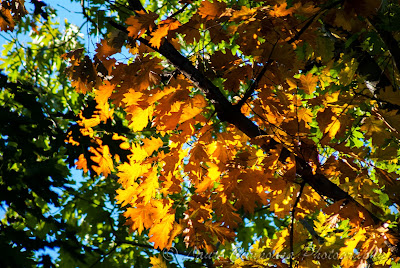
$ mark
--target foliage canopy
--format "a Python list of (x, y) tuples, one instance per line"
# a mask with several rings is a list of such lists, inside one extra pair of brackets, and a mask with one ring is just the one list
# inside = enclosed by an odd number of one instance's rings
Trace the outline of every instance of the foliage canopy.
[[(136, 240), (109, 232), (115, 243), (97, 264), (108, 261), (107, 255), (127, 244), (148, 248), (152, 246), (161, 253), (150, 257), (149, 263), (155, 267), (176, 266), (168, 261), (173, 254), (189, 256), (184, 266), (262, 267), (388, 267), (400, 259), (398, 220), (400, 112), (399, 67), (400, 59), (398, 39), (400, 8), (396, 1), (346, 0), (326, 1), (216, 1), (151, 1), (144, 6), (137, 0), (108, 2), (92, 0), (83, 5), (83, 14), (95, 32), (104, 36), (92, 56), (79, 47), (58, 57), (69, 61), (68, 72), (71, 84), (79, 94), (70, 119), (62, 130), (64, 151), (59, 158), (53, 144), (46, 152), (52, 165), (62, 159), (89, 174), (92, 178), (114, 186), (117, 202), (124, 210), (125, 221)], [(1, 30), (11, 30), (23, 12), (14, 9), (20, 1), (3, 2)], [(30, 118), (40, 126), (24, 128), (29, 132), (45, 129), (32, 107)], [(21, 161), (21, 168), (8, 164), (4, 172), (28, 172)], [(131, 257), (138, 265), (141, 254)], [(116, 266), (121, 257), (112, 259)], [(18, 111), (7, 107), (7, 113)], [(45, 173), (46, 179), (55, 175)]]

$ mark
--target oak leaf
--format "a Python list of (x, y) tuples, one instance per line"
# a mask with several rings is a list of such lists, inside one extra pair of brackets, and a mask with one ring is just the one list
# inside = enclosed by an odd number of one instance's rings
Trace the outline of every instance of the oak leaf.
[(151, 242), (154, 242), (154, 248), (158, 248), (162, 249), (167, 247), (169, 243), (170, 235), (171, 230), (172, 232), (173, 225), (175, 221), (175, 214), (173, 213), (168, 213), (167, 215), (163, 217), (161, 221), (158, 223), (153, 225), (150, 230), (149, 235), (152, 237), (148, 240)]
[(90, 157), (93, 162), (97, 163), (98, 166), (94, 165), (92, 165), (93, 170), (99, 175), (102, 173), (106, 178), (111, 172), (114, 168), (113, 163), (108, 145), (103, 145), (96, 149), (95, 150), (92, 146), (89, 151), (93, 153), (95, 155)]
[(304, 74), (300, 76), (300, 80), (302, 85), (300, 88), (304, 90), (306, 94), (311, 95), (316, 89), (318, 80), (319, 80), (317, 76), (315, 76), (310, 72), (306, 75), (304, 75)]
[(294, 11), (295, 10), (294, 7), (289, 7), (291, 8), (287, 9), (287, 4), (285, 1), (285, 3), (277, 5), (274, 6), (273, 10), (270, 11), (269, 14), (274, 17), (281, 17), (291, 15)]
[(98, 53), (96, 54), (98, 58), (107, 58), (116, 53), (120, 52), (121, 50), (120, 48), (116, 48), (111, 44), (110, 43), (108, 39), (103, 39), (99, 44), (98, 42), (97, 47), (95, 51)]
[(159, 185), (157, 173), (155, 170), (152, 170), (147, 173), (143, 175), (143, 182), (140, 184), (139, 189), (140, 189), (139, 196), (143, 198), (143, 203), (148, 203), (156, 194), (157, 189), (158, 191)]
[(129, 25), (126, 29), (130, 32), (127, 34), (131, 37), (135, 38), (140, 37), (144, 34), (145, 34), (147, 30), (152, 31), (152, 30), (155, 26), (155, 25), (154, 21), (158, 18), (157, 14), (153, 12), (149, 12), (147, 13), (143, 11), (137, 11), (137, 12), (139, 16), (131, 16), (126, 20), (126, 24)]
[(131, 229), (133, 230), (137, 230), (140, 235), (145, 228), (147, 229), (149, 228), (153, 225), (152, 210), (153, 208), (149, 203), (145, 205), (139, 204), (135, 207), (129, 207), (124, 214), (125, 218), (130, 218), (132, 221)]
[(226, 3), (217, 1), (218, 0), (213, 0), (213, 2), (211, 2), (207, 0), (203, 1), (202, 2), (200, 8), (199, 6), (198, 12), (202, 18), (204, 18), (207, 20), (212, 20), (216, 18), (220, 15), (222, 14), (226, 7)]
[(178, 20), (172, 18), (166, 19), (168, 20), (163, 21), (158, 24), (158, 28), (153, 32), (152, 32), (150, 41), (149, 41), (152, 46), (158, 48), (160, 47), (162, 39), (167, 36), (169, 32), (178, 29), (181, 24)]
[(87, 161), (84, 156), (83, 154), (80, 154), (78, 158), (78, 161), (75, 162), (76, 168), (79, 169), (83, 169), (84, 173), (87, 173), (88, 172)]

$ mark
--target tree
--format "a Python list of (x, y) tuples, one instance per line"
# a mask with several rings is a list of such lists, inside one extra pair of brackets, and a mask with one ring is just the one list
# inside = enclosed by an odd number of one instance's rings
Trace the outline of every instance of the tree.
[[(104, 33), (104, 39), (97, 45), (96, 54), (91, 57), (79, 49), (63, 55), (70, 60), (69, 70), (72, 84), (78, 92), (94, 98), (94, 102), (82, 111), (68, 133), (68, 161), (94, 177), (103, 175), (110, 182), (118, 181), (117, 200), (125, 210), (124, 215), (134, 236), (146, 239), (163, 254), (149, 257), (154, 267), (166, 267), (169, 252), (194, 257), (185, 261), (185, 266), (259, 267), (263, 266), (298, 267), (348, 267), (389, 266), (398, 261), (398, 216), (399, 96), (398, 86), (400, 57), (397, 34), (398, 3), (391, 1), (238, 1), (197, 1), (156, 1), (144, 7), (137, 1), (90, 1), (82, 10), (95, 31)], [(131, 53), (127, 61), (118, 61), (116, 55), (122, 51)], [(130, 244), (144, 247), (148, 244), (117, 240), (117, 245)], [(236, 254), (239, 247), (243, 254)]]
[(117, 182), (91, 177), (80, 178), (78, 182), (71, 175), (68, 166), (67, 158), (77, 153), (77, 149), (65, 141), (79, 111), (86, 106), (89, 112), (92, 98), (78, 95), (71, 86), (65, 73), (66, 63), (61, 56), (67, 51), (83, 47), (80, 28), (67, 22), (64, 29), (57, 23), (57, 11), (49, 6), (43, 7), (36, 13), (33, 5), (24, 8), (23, 1), (2, 1), (1, 38), (6, 41), (2, 49), (0, 83), (0, 118), (1, 122), (0, 153), (0, 249), (4, 257), (0, 261), (0, 267), (89, 267), (97, 265), (100, 261), (108, 267), (129, 267), (133, 264), (138, 267), (147, 267), (149, 262), (141, 255), (150, 249), (137, 249), (116, 243), (116, 236), (119, 240), (134, 243), (123, 223), (121, 211), (115, 200)]

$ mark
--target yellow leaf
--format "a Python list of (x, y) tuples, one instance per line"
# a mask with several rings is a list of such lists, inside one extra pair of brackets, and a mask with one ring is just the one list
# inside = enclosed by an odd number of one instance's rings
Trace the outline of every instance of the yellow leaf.
[(274, 251), (274, 255), (279, 254), (280, 254), (282, 250), (286, 247), (285, 244), (287, 245), (289, 241), (289, 230), (286, 228), (277, 234), (277, 240), (274, 245), (272, 249)]
[(343, 257), (343, 260), (350, 259), (352, 258), (354, 254), (354, 250), (360, 241), (365, 239), (366, 230), (362, 228), (360, 228), (356, 235), (346, 241), (345, 244), (346, 246), (341, 248), (340, 251), (340, 256)]
[(167, 266), (161, 254), (160, 253), (157, 257), (153, 256), (150, 257), (150, 263), (153, 265), (152, 268), (167, 268)]
[(137, 178), (141, 176), (149, 170), (149, 166), (139, 163), (133, 162), (135, 161), (130, 161), (130, 163), (124, 163), (118, 166), (118, 170), (119, 172), (117, 174), (120, 179), (117, 181), (124, 187), (126, 187), (131, 184), (134, 183)]
[(80, 112), (79, 115), (80, 119), (82, 119), (77, 122), (80, 125), (86, 127), (84, 128), (89, 128), (99, 125), (101, 121), (99, 116), (98, 115), (94, 115), (90, 118), (88, 119), (83, 116), (82, 112)]
[(302, 84), (302, 87), (299, 87), (304, 90), (306, 94), (311, 95), (316, 89), (318, 78), (317, 76), (313, 76), (313, 74), (309, 72), (307, 75), (302, 75), (300, 76), (300, 80)]
[(122, 208), (123, 207), (129, 204), (133, 205), (136, 204), (137, 197), (138, 193), (138, 184), (134, 182), (132, 182), (131, 185), (126, 185), (125, 184), (124, 189), (116, 189), (117, 195), (116, 199), (118, 200), (117, 203), (117, 204), (121, 204)]
[(157, 171), (153, 170), (143, 175), (144, 179), (143, 177), (144, 182), (139, 185), (140, 192), (139, 196), (143, 197), (143, 203), (147, 203), (154, 197), (155, 197), (156, 192), (159, 187), (158, 177), (157, 175)]
[(198, 183), (197, 187), (196, 192), (200, 193), (212, 188), (213, 188), (214, 184), (217, 180), (219, 177), (221, 173), (219, 170), (219, 168), (216, 164), (209, 162), (207, 162), (208, 167), (209, 166), (207, 175), (203, 177), (203, 179), (199, 185)]
[(122, 99), (124, 103), (128, 106), (135, 105), (133, 106), (138, 106), (139, 102), (143, 100), (142, 98), (143, 94), (143, 93), (136, 91), (132, 89), (127, 93), (123, 94), (124, 98)]
[(127, 110), (129, 114), (131, 117), (131, 122), (129, 126), (134, 131), (139, 132), (137, 131), (142, 131), (148, 124), (153, 112), (152, 105), (147, 108), (143, 109), (139, 107), (134, 106), (130, 106)]
[(171, 231), (169, 240), (167, 245), (166, 248), (170, 248), (174, 239), (177, 235), (181, 234), (184, 229), (184, 226), (181, 224), (174, 221), (172, 231)]
[(336, 134), (339, 130), (341, 125), (339, 120), (335, 117), (331, 118), (333, 119), (332, 121), (327, 127), (324, 132), (327, 132), (329, 137), (332, 138), (334, 138)]

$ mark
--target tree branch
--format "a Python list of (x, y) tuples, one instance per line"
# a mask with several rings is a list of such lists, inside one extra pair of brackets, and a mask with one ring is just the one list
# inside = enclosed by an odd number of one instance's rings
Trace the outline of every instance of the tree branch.
[(324, 7), (318, 12), (308, 19), (307, 23), (289, 40), (287, 42), (290, 44), (298, 40), (303, 33), (307, 30), (317, 17), (321, 15), (323, 11), (329, 10), (330, 9), (344, 2), (344, 0), (340, 0), (333, 2), (325, 7)]
[[(261, 136), (265, 136), (268, 134), (261, 129), (251, 120), (241, 113), (240, 107), (229, 102), (217, 87), (185, 57), (172, 46), (165, 38), (160, 47), (156, 48), (151, 45), (148, 40), (139, 37), (137, 40), (162, 55), (177, 69), (197, 87), (205, 94), (207, 98), (214, 107), (218, 117), (221, 121), (225, 121), (234, 125), (241, 131), (249, 137), (253, 139)], [(368, 215), (375, 225), (383, 222), (375, 215), (364, 207), (337, 185), (332, 182), (323, 174), (318, 170), (314, 173), (312, 168), (304, 159), (297, 155), (294, 156), (297, 164), (297, 174), (319, 194), (337, 201), (351, 202), (355, 204), (364, 215)], [(260, 147), (267, 153), (270, 149), (275, 148), (279, 145), (282, 145), (281, 155), (285, 155), (289, 156), (291, 151), (278, 141), (271, 139), (268, 144), (265, 144)], [(112, 23), (117, 28), (127, 33), (126, 27)], [(335, 6), (343, 1), (335, 1)]]
[[(162, 55), (195, 85), (202, 90), (208, 99), (214, 106), (220, 120), (228, 122), (234, 125), (250, 138), (255, 138), (268, 135), (252, 121), (243, 114), (240, 111), (235, 105), (231, 104), (214, 84), (197, 69), (196, 69), (188, 59), (182, 55), (165, 39), (159, 49), (151, 46), (148, 41), (142, 38), (137, 39)], [(375, 223), (381, 222), (377, 217), (352, 198), (349, 194), (332, 182), (324, 175), (318, 172), (315, 175), (310, 165), (303, 159), (295, 154), (295, 159), (298, 164), (297, 173), (313, 188), (321, 195), (331, 198), (336, 201), (345, 199), (355, 203), (361, 210), (368, 213), (371, 218)], [(261, 146), (266, 153), (271, 149), (276, 147), (281, 144), (272, 138), (269, 143)], [(280, 154), (286, 155), (290, 155), (290, 152), (284, 145)]]
[(257, 88), (259, 83), (266, 72), (268, 68), (271, 64), (271, 57), (278, 42), (278, 39), (273, 46), (269, 55), (268, 58), (267, 62), (264, 65), (260, 73), (259, 73), (254, 81), (248, 89), (244, 95), (239, 101), (236, 105), (237, 107), (241, 108), (243, 105), (251, 96)]
[(289, 267), (291, 268), (293, 267), (293, 263), (294, 245), (294, 229), (295, 211), (297, 206), (301, 198), (301, 196), (303, 192), (305, 184), (304, 180), (301, 184), (300, 189), (298, 193), (294, 204), (291, 213), (291, 220), (290, 239), (290, 262)]
[[(185, 57), (179, 52), (165, 38), (159, 49), (150, 45), (149, 41), (143, 38), (137, 38), (137, 40), (164, 56), (170, 63), (191, 81), (196, 86), (203, 92), (214, 107), (218, 117), (221, 121), (225, 121), (234, 125), (251, 139), (268, 135), (265, 131), (261, 129), (251, 120), (241, 113), (239, 107), (229, 102), (217, 87)], [(356, 204), (360, 209), (367, 213), (376, 225), (382, 221), (356, 201), (346, 192), (339, 187), (318, 171), (314, 174), (310, 165), (303, 159), (295, 154), (295, 159), (299, 167), (297, 170), (298, 175), (302, 177), (317, 193), (337, 201), (345, 199)], [(269, 152), (269, 150), (277, 147), (280, 143), (272, 138), (269, 143), (261, 146), (265, 152)], [(125, 27), (113, 22), (109, 22), (121, 31), (128, 32)], [(281, 155), (290, 155), (290, 151), (283, 145)]]

